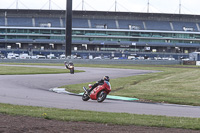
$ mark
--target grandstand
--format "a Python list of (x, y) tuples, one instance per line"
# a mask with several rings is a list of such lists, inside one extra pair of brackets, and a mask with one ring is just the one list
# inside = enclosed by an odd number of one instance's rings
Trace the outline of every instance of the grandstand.
[[(162, 56), (170, 56), (177, 59), (181, 57), (188, 57), (190, 52), (200, 51), (200, 15), (194, 15), (167, 14), (157, 13), (144, 13), (122, 12), (87, 11), (73, 11), (72, 30), (72, 53), (82, 55), (80, 56), (89, 55), (97, 56), (102, 55), (124, 57), (135, 54), (143, 56), (147, 55), (151, 57)], [(0, 49), (1, 53), (5, 54), (9, 52), (13, 52), (17, 53), (26, 52), (34, 55), (39, 53), (46, 55), (50, 53), (57, 55), (63, 54), (65, 49), (65, 10), (36, 10), (0, 9)]]

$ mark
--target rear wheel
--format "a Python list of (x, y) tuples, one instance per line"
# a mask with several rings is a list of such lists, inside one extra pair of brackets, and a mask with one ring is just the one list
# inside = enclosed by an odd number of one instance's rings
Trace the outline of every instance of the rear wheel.
[(88, 101), (90, 98), (86, 93), (86, 91), (82, 96), (82, 100), (84, 101)]
[(106, 98), (107, 94), (104, 90), (102, 91), (98, 94), (97, 101), (99, 102), (103, 102)]

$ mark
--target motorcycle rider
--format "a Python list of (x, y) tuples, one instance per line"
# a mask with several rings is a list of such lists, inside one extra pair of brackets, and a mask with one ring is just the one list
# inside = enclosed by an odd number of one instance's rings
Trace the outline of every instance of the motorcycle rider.
[(69, 66), (74, 66), (73, 62), (69, 61), (69, 65), (66, 61), (64, 63), (66, 68), (69, 69)]
[(74, 74), (74, 66), (73, 62), (70, 61), (68, 64), (66, 61), (64, 62), (66, 69), (69, 69), (71, 74)]
[(102, 79), (98, 81), (93, 85), (91, 86), (93, 87), (85, 92), (89, 95), (91, 91), (99, 85), (103, 85), (105, 81), (106, 82), (109, 82), (110, 78), (109, 80), (109, 76), (104, 76), (103, 79)]

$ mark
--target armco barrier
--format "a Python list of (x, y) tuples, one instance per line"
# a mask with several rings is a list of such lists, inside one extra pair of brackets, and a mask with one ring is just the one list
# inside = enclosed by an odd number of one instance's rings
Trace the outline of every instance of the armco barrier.
[(182, 64), (182, 61), (178, 60), (174, 60), (170, 61), (168, 60), (126, 60), (120, 59), (116, 60), (112, 59), (80, 59), (0, 59), (0, 63), (64, 63), (64, 61), (68, 61), (67, 62), (71, 61), (75, 64), (138, 64), (155, 65), (175, 65)]

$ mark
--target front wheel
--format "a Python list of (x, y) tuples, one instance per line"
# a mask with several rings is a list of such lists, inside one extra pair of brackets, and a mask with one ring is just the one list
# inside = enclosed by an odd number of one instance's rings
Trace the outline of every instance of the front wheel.
[(73, 74), (74, 74), (74, 69), (70, 69), (70, 73)]
[(107, 94), (106, 91), (102, 90), (104, 91), (102, 91), (98, 94), (97, 101), (99, 102), (103, 102), (106, 98)]
[(86, 91), (82, 96), (82, 100), (84, 101), (88, 101), (90, 98), (86, 93)]

